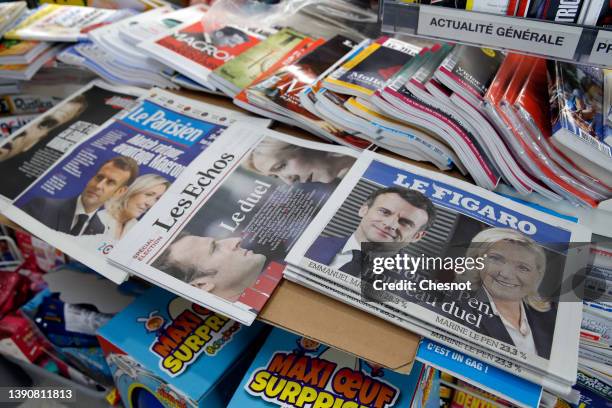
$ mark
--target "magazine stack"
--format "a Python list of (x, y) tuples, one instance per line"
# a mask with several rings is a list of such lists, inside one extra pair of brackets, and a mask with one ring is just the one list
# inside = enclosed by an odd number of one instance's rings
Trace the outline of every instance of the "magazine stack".
[[(380, 8), (398, 1), (123, 0), (31, 1), (0, 2), (0, 218), (33, 234), (27, 239), (0, 229), (0, 354), (38, 365), (93, 389), (101, 383), (107, 400), (135, 407), (220, 406), (282, 408), (455, 408), (494, 407), (582, 408), (612, 406), (612, 66), (578, 57), (549, 59), (525, 53), (475, 46), (476, 28), (463, 38), (400, 34), (403, 21), (392, 27)], [(610, 1), (402, 1), (421, 25), (432, 8), (451, 25), (454, 8), (486, 14), (493, 26), (509, 21), (517, 27), (549, 27), (551, 31), (597, 33), (593, 38), (581, 35), (580, 48), (604, 42), (612, 55)], [(105, 329), (97, 330), (118, 310), (123, 287), (146, 295)], [(63, 258), (76, 262), (70, 273), (57, 274), (52, 265)], [(196, 384), (187, 380), (213, 357), (225, 363), (198, 372)], [(69, 299), (53, 280), (58, 278), (74, 292)], [(36, 253), (46, 252), (45, 268), (36, 263)], [(114, 329), (127, 324), (134, 320), (124, 334)]]
[[(141, 87), (182, 88), (227, 96), (237, 105), (259, 115), (306, 130), (320, 138), (360, 150), (373, 150), (378, 147), (415, 161), (429, 162), (441, 170), (453, 169), (471, 177), (478, 186), (492, 190), (508, 185), (519, 195), (595, 208), (612, 196), (612, 151), (609, 144), (610, 74), (605, 70), (457, 44), (429, 42), (413, 38), (399, 39), (375, 34), (367, 22), (359, 33), (349, 27), (336, 12), (329, 22), (310, 6), (273, 27), (245, 27), (220, 17), (216, 6), (198, 5), (176, 10), (167, 5), (139, 13), (51, 5), (25, 13), (5, 35), (7, 62), (21, 62), (0, 78), (29, 79), (53, 56), (64, 65), (86, 69), (112, 83)], [(54, 32), (48, 27), (61, 19), (63, 25)], [(13, 123), (26, 119), (10, 118)]]

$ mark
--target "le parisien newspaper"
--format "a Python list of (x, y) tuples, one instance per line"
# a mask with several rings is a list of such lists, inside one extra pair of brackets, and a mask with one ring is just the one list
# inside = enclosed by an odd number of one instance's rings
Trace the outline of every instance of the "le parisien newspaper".
[[(571, 294), (561, 298), (548, 297), (563, 290), (559, 286), (587, 263), (582, 251), (571, 249), (569, 242), (588, 243), (591, 232), (576, 224), (524, 206), (472, 185), (440, 174), (424, 170), (371, 152), (363, 152), (330, 199), (287, 256), (286, 277), (358, 307), (553, 390), (567, 392), (576, 379), (578, 338), (582, 303)], [(482, 257), (479, 270), (452, 267), (397, 271), (376, 275), (363, 264), (354, 266), (363, 242), (395, 242), (411, 258), (440, 257), (444, 259), (477, 254)], [(365, 296), (364, 287), (375, 289), (377, 276), (415, 282), (417, 289), (421, 280), (443, 283), (471, 281), (471, 290), (440, 291), (422, 290), (383, 290), (379, 298)], [(510, 300), (520, 312), (520, 325), (513, 325), (501, 310)]]
[(123, 110), (107, 121), (95, 132), (84, 138), (18, 196), (4, 212), (7, 217), (42, 239), (53, 243), (57, 248), (115, 282), (120, 284), (127, 276), (126, 272), (106, 262), (106, 257), (111, 250), (159, 199), (190, 162), (216, 140), (233, 122), (244, 121), (254, 127), (267, 127), (269, 120), (253, 118), (238, 112), (209, 105), (154, 88), (140, 98), (131, 109)]
[(137, 275), (186, 298), (246, 324), (251, 324), (282, 277), (285, 256), (329, 198), (357, 157), (352, 149), (293, 138), (287, 135), (236, 124), (190, 165), (159, 202), (111, 253), (109, 260)]

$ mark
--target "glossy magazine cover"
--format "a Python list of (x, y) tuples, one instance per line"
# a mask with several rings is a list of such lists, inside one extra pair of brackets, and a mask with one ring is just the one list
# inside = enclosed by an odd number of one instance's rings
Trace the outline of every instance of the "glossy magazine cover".
[(384, 37), (371, 44), (355, 55), (325, 79), (322, 84), (335, 92), (357, 96), (369, 96), (379, 89), (411, 59), (421, 48), (395, 39)]
[(612, 184), (612, 146), (609, 139), (605, 138), (604, 123), (604, 83), (603, 70), (598, 68), (559, 62), (549, 62), (548, 67), (551, 114), (553, 136), (559, 147), (564, 148), (577, 158), (585, 158), (579, 164), (593, 175), (601, 178), (608, 184)]
[[(497, 72), (505, 56), (501, 52), (490, 49), (463, 45), (457, 45), (442, 63), (436, 73), (436, 78), (446, 77), (457, 84), (454, 86), (446, 85), (451, 89), (455, 90), (458, 86), (467, 92), (477, 100), (481, 100), (484, 96)], [(448, 81), (441, 80), (445, 85)]]
[(255, 96), (269, 102), (273, 106), (277, 106), (284, 113), (290, 115), (298, 115), (307, 120), (316, 121), (321, 119), (311, 113), (302, 106), (298, 94), (314, 82), (316, 78), (354, 47), (355, 43), (343, 36), (336, 36), (318, 47), (294, 63), (281, 69), (263, 81), (246, 89), (250, 98)]
[(252, 47), (237, 57), (226, 63), (214, 71), (215, 81), (224, 92), (228, 92), (232, 96), (249, 85), (274, 64), (301, 42), (306, 36), (292, 29), (286, 28), (266, 38), (267, 39)]
[(555, 81), (550, 82), (551, 88), (549, 92), (554, 99), (558, 108), (558, 114), (554, 111), (552, 119), (554, 132), (561, 128), (565, 128), (573, 133), (591, 137), (603, 142), (603, 119), (602, 115), (603, 103), (603, 75), (602, 70), (579, 65), (559, 62), (548, 64), (555, 67), (554, 74)]

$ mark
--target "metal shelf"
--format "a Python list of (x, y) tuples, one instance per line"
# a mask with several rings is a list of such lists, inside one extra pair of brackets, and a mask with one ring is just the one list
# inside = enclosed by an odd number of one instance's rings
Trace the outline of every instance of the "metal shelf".
[(597, 27), (555, 23), (546, 21), (468, 11), (450, 8), (410, 3), (403, 3), (399, 0), (384, 0), (381, 10), (382, 32), (404, 34), (452, 42), (456, 42), (538, 56), (553, 59), (612, 68), (612, 30)]

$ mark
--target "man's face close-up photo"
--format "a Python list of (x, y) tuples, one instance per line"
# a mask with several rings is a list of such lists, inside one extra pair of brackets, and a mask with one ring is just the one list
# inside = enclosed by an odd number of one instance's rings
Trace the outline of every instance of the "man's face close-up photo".
[(186, 267), (195, 268), (202, 274), (197, 276), (189, 283), (204, 290), (212, 292), (216, 291), (227, 293), (235, 289), (241, 291), (252, 284), (260, 274), (266, 260), (265, 256), (240, 247), (241, 238), (230, 238), (218, 240), (209, 237), (191, 236), (186, 236), (173, 244), (170, 248), (171, 258)]
[(243, 37), (236, 33), (229, 32), (225, 32), (221, 30), (219, 30), (212, 33), (213, 38), (216, 45), (224, 47), (235, 47), (245, 42)]
[(356, 236), (359, 242), (415, 242), (421, 239), (425, 233), (422, 229), (426, 224), (428, 220), (428, 216), (426, 211), (416, 207), (406, 201), (399, 195), (395, 193), (388, 193), (377, 196), (371, 206), (365, 204), (359, 209), (359, 214), (362, 218), (356, 232)]
[(112, 163), (105, 163), (99, 170), (88, 182), (82, 194), (83, 205), (93, 209), (99, 207), (116, 194), (120, 194), (125, 188), (126, 183), (130, 177), (130, 170), (124, 170), (117, 167)]

